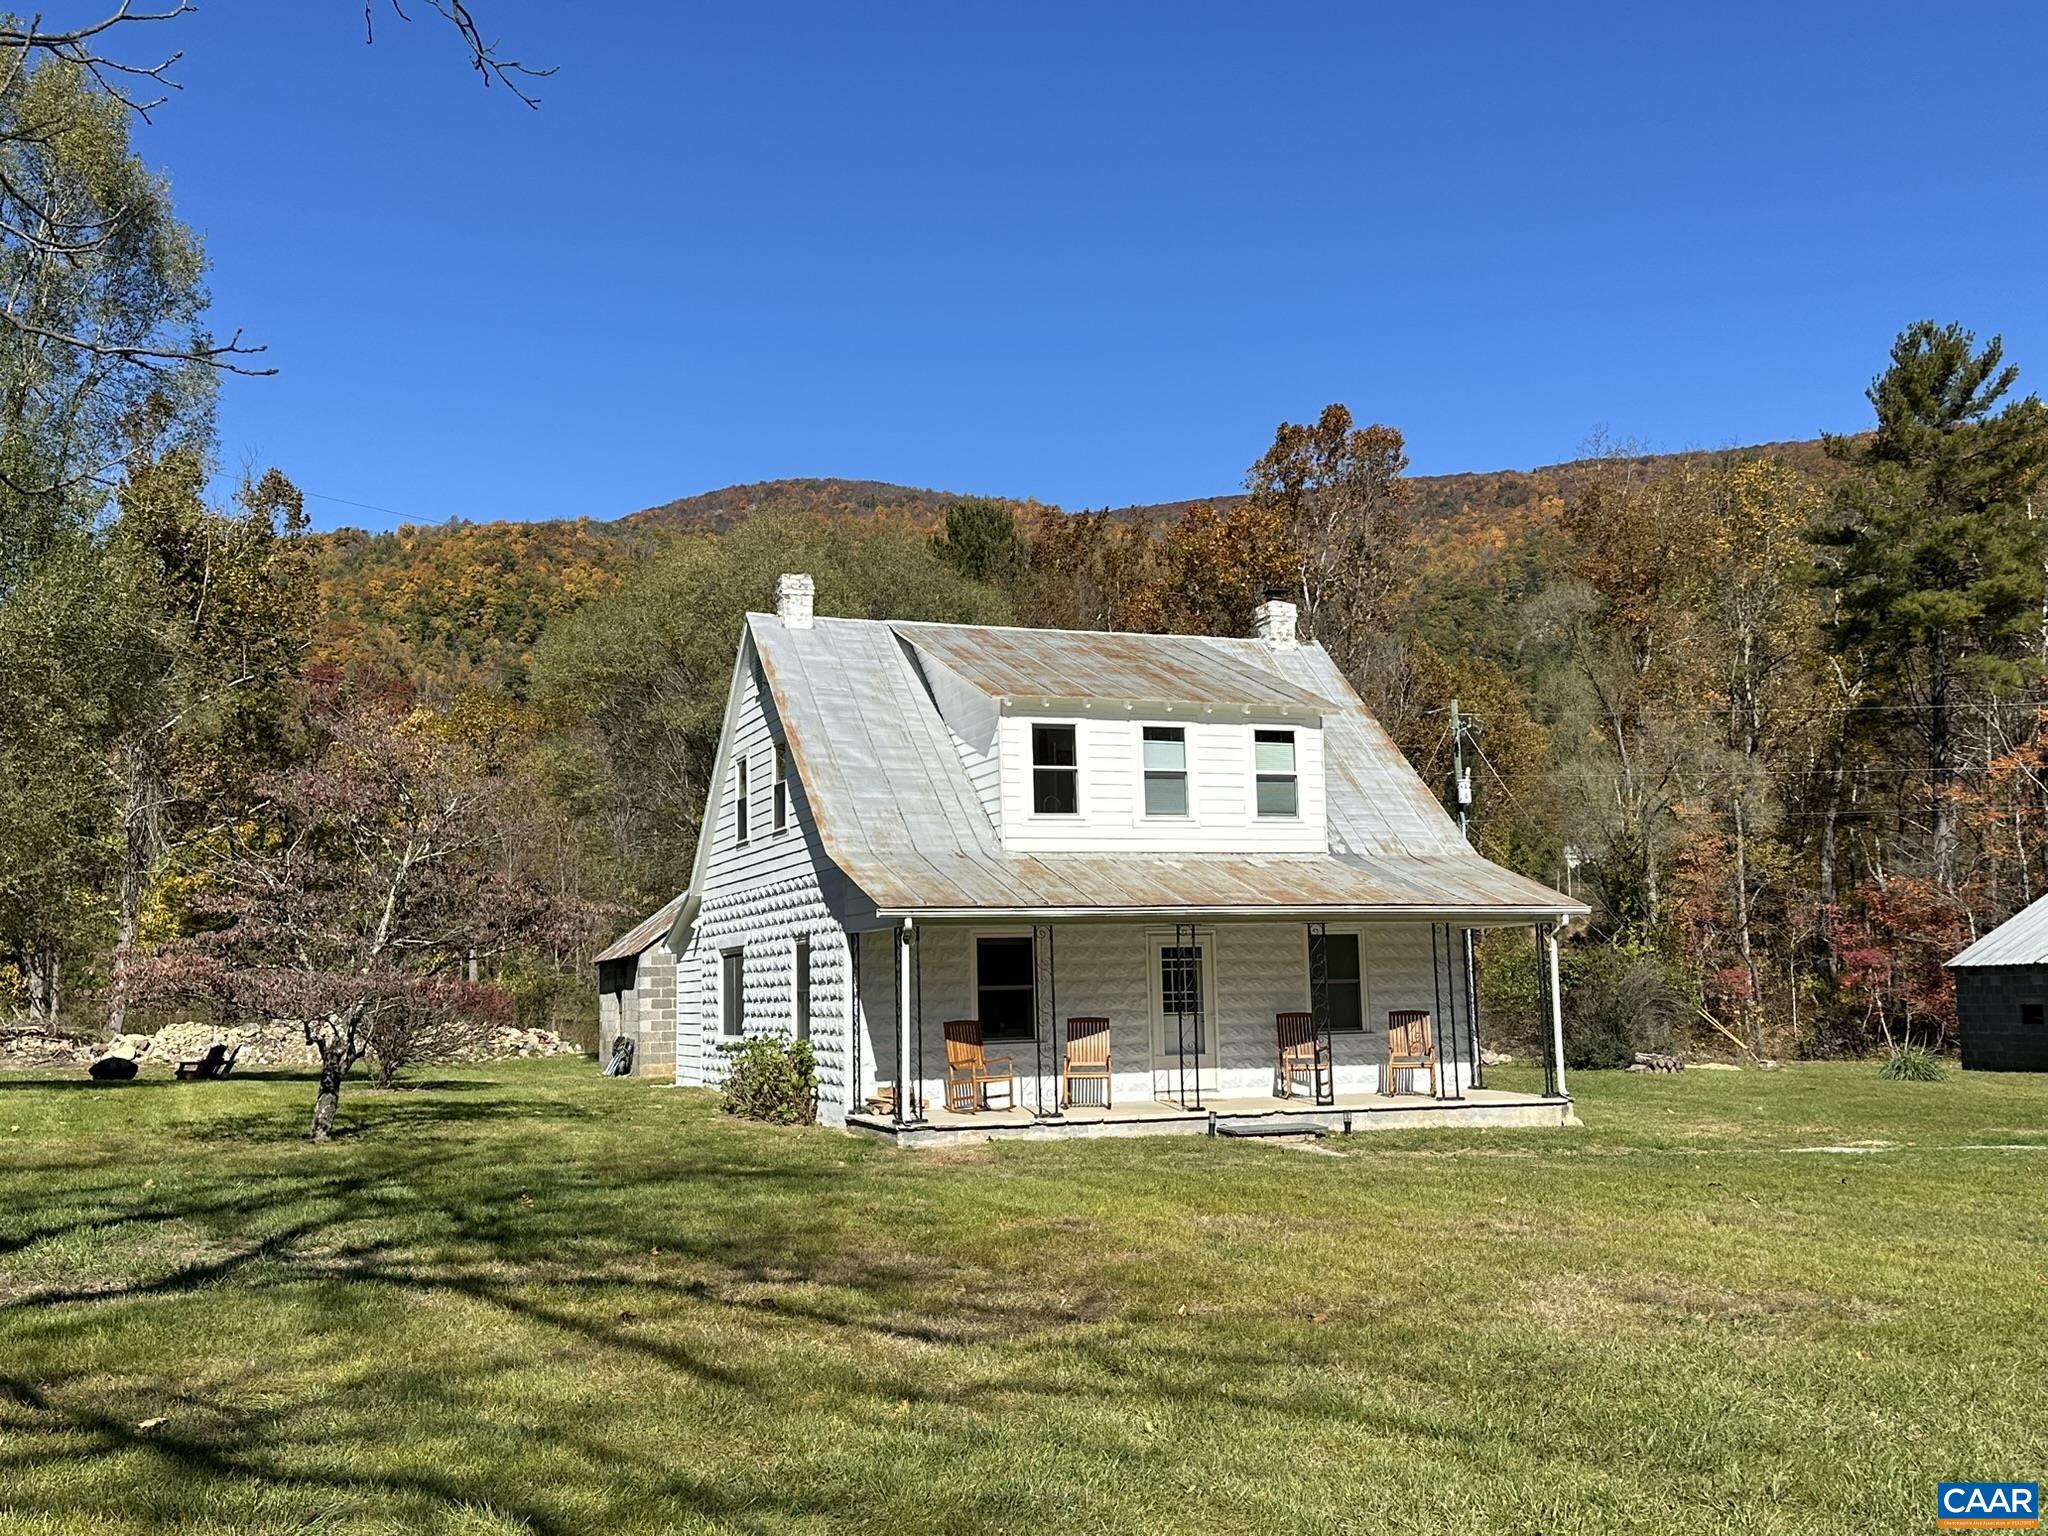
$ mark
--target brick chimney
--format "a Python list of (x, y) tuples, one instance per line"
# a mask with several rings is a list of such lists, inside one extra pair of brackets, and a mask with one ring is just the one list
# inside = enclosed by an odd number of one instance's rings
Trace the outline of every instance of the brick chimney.
[(1264, 599), (1253, 612), (1253, 635), (1271, 645), (1277, 651), (1288, 651), (1298, 647), (1297, 632), (1298, 609), (1296, 604), (1286, 599), (1283, 588), (1272, 587), (1265, 590)]
[(814, 581), (810, 575), (785, 573), (779, 577), (776, 588), (776, 613), (785, 627), (792, 630), (811, 628), (813, 623)]

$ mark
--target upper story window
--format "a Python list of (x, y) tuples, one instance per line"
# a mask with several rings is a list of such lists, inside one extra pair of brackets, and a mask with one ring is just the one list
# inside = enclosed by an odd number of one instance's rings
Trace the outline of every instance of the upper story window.
[(1076, 727), (1070, 724), (1034, 724), (1032, 728), (1033, 812), (1040, 815), (1078, 815), (1078, 767)]
[(1256, 809), (1258, 816), (1289, 818), (1299, 815), (1299, 805), (1295, 733), (1291, 730), (1261, 730), (1254, 731), (1254, 763), (1256, 783)]
[(1146, 816), (1185, 817), (1189, 810), (1186, 734), (1184, 727), (1146, 726), (1142, 731), (1144, 809)]
[(787, 750), (785, 745), (778, 743), (774, 748), (773, 766), (774, 770), (772, 809), (772, 829), (778, 833), (785, 831), (788, 823), (788, 801)]
[(749, 819), (749, 766), (747, 757), (743, 754), (736, 759), (736, 843), (742, 846), (748, 844), (750, 834)]

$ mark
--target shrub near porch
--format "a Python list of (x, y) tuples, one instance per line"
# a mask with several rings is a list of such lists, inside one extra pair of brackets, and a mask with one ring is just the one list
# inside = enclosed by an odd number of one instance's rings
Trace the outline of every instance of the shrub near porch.
[(2048, 1454), (2038, 1392), (2048, 1355), (2038, 1317), (2048, 1278), (2039, 1214), (2048, 1180), (2048, 1081), (2011, 1077), (1884, 1083), (1870, 1066), (1576, 1080), (1584, 1131), (1387, 1136), (1304, 1151), (1194, 1139), (1019, 1145), (913, 1157), (825, 1130), (761, 1127), (721, 1115), (711, 1093), (597, 1079), (589, 1066), (541, 1062), (444, 1072), (417, 1092), (346, 1095), (336, 1144), (304, 1145), (304, 1079), (92, 1088), (0, 1078), (0, 1528), (53, 1532), (163, 1529), (513, 1531), (1078, 1529), (1832, 1533), (1920, 1528), (1937, 1479), (2035, 1477)]

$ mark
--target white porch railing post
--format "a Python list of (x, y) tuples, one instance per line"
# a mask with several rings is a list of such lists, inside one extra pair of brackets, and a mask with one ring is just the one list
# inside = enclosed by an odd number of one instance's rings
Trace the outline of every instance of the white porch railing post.
[(912, 1083), (913, 1059), (912, 965), (911, 943), (912, 920), (905, 919), (896, 932), (898, 955), (897, 1002), (898, 1024), (897, 1101), (899, 1122), (922, 1117), (917, 1112), (917, 1102), (922, 1087)]
[(1556, 1088), (1559, 1098), (1568, 1097), (1565, 1074), (1564, 1037), (1562, 1019), (1562, 1001), (1559, 933), (1561, 925), (1545, 925), (1546, 968), (1550, 1005), (1552, 1037), (1551, 1043), (1556, 1067)]

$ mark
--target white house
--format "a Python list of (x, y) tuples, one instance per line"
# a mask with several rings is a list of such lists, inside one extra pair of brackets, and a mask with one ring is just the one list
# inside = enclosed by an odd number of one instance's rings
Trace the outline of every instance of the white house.
[[(1585, 907), (1477, 855), (1320, 647), (1296, 642), (1294, 605), (1267, 601), (1248, 639), (1049, 631), (813, 617), (810, 578), (783, 576), (775, 614), (750, 614), (741, 638), (694, 872), (665, 942), (677, 957), (675, 1076), (684, 1085), (719, 1081), (722, 1042), (767, 1031), (810, 1039), (819, 1065), (821, 1119), (915, 1142), (968, 1134), (1200, 1130), (1244, 1133), (1294, 1124), (1557, 1123), (1568, 1119), (1556, 985), (1556, 932)], [(1483, 1088), (1465, 934), (1501, 925), (1534, 928), (1551, 1046), (1544, 1092), (1517, 1095)], [(948, 1087), (947, 1033), (968, 1041), (976, 1028), (1001, 1083)], [(1390, 1031), (1418, 1043), (1406, 1011), (1429, 1014), (1437, 1069), (1387, 1072)], [(1108, 1077), (1062, 1087), (1069, 1037), (1107, 1037)], [(1282, 1038), (1306, 1072), (1282, 1075)]]

